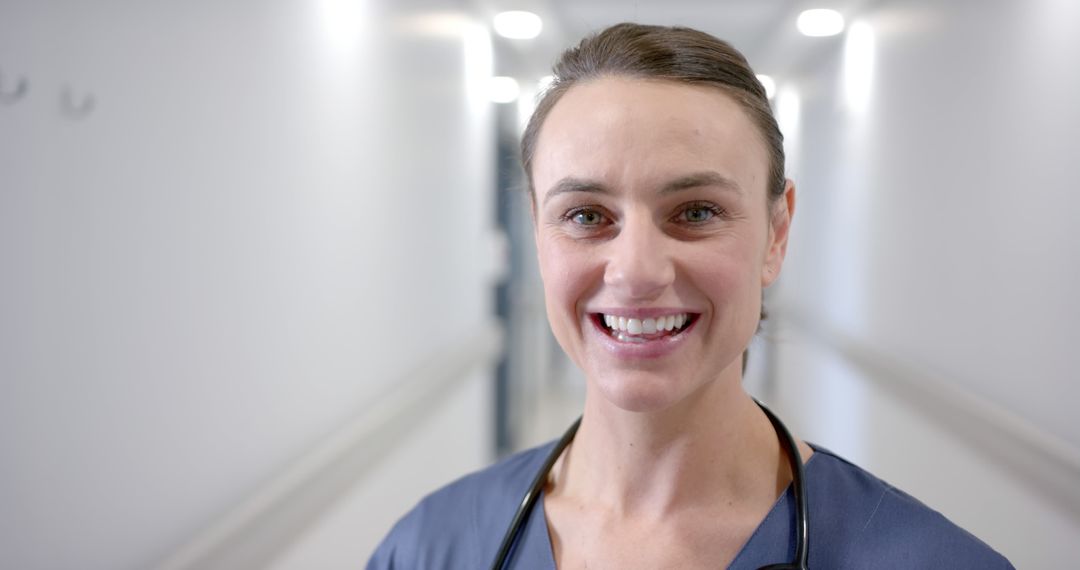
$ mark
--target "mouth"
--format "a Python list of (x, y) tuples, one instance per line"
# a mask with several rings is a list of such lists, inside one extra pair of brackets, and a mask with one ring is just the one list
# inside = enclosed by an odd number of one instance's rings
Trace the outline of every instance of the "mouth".
[(595, 325), (615, 340), (623, 343), (640, 344), (663, 339), (668, 339), (679, 336), (691, 328), (699, 316), (698, 314), (681, 312), (667, 314), (644, 318), (629, 317), (606, 313), (591, 313), (590, 316)]

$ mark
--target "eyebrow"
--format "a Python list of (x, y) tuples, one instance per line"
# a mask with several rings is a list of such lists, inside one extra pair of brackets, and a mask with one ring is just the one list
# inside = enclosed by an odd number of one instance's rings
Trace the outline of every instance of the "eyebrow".
[[(659, 195), (666, 195), (689, 189), (712, 186), (739, 194), (744, 194), (742, 187), (733, 179), (714, 171), (701, 171), (676, 178), (663, 185), (659, 191)], [(599, 182), (590, 180), (571, 177), (565, 177), (552, 186), (546, 193), (544, 199), (546, 201), (560, 194), (578, 192), (608, 194), (612, 193), (611, 189)]]
[(712, 186), (739, 194), (743, 194), (743, 188), (733, 179), (723, 175), (715, 171), (703, 171), (701, 172), (693, 173), (676, 179), (664, 185), (660, 191), (660, 195), (665, 195), (688, 189)]
[(607, 194), (612, 192), (609, 188), (598, 182), (570, 177), (565, 177), (552, 186), (545, 194), (544, 200), (546, 201), (560, 194), (577, 192), (596, 193), (602, 193)]

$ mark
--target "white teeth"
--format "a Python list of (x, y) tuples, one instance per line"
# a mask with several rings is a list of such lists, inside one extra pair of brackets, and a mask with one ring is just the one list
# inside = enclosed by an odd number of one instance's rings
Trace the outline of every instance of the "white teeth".
[(642, 332), (645, 334), (653, 334), (657, 332), (657, 323), (655, 319), (651, 318), (647, 318), (642, 321)]
[(681, 330), (688, 320), (688, 315), (684, 313), (641, 319), (607, 314), (603, 314), (603, 321), (608, 328), (621, 333), (616, 336), (621, 339), (631, 337), (632, 335), (653, 334), (660, 332)]

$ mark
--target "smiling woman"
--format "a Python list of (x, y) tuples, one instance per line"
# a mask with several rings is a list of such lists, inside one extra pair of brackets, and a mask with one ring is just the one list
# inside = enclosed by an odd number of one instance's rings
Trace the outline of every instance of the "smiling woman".
[[(584, 369), (590, 388), (621, 409), (681, 415), (686, 404), (703, 405), (715, 396), (721, 409), (737, 404), (738, 400), (716, 393), (740, 386), (741, 355), (758, 325), (761, 291), (778, 275), (794, 200), (794, 189), (788, 184), (781, 200), (770, 200), (766, 192), (769, 158), (755, 127), (735, 101), (711, 86), (613, 76), (594, 79), (567, 90), (545, 119), (531, 162), (538, 253), (549, 317), (557, 339), (573, 361)], [(646, 320), (686, 314), (686, 326), (671, 334), (642, 337)], [(627, 329), (615, 334), (601, 326), (604, 316), (625, 320)], [(705, 392), (688, 401), (689, 394), (703, 388)]]
[(517, 455), (435, 492), (399, 522), (371, 559), (368, 568), (582, 568), (806, 568), (1009, 568), (1005, 559), (931, 509), (825, 449), (799, 441), (742, 389), (742, 357), (760, 321), (762, 291), (780, 275), (795, 205), (795, 186), (784, 178), (782, 139), (760, 84), (742, 56), (727, 43), (696, 30), (621, 24), (589, 37), (563, 55), (521, 142), (548, 318), (558, 342), (587, 378), (583, 418), (559, 441)]

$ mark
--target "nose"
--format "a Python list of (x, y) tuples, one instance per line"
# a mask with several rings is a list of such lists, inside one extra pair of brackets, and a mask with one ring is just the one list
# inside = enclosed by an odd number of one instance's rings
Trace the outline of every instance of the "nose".
[(608, 244), (608, 256), (604, 277), (604, 284), (613, 289), (619, 299), (629, 302), (651, 301), (659, 298), (674, 281), (675, 269), (668, 238), (649, 215), (632, 215), (625, 218), (619, 232)]

